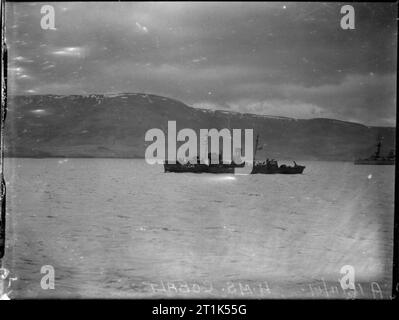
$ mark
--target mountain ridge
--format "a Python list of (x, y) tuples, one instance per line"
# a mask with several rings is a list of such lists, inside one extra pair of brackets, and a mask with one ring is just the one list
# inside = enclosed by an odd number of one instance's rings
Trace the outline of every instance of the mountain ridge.
[[(264, 114), (260, 114), (245, 112), (234, 111), (222, 109), (211, 109), (195, 107), (190, 106), (186, 105), (187, 107), (206, 112), (218, 112), (227, 113), (235, 115), (246, 115), (258, 117), (273, 118), (280, 119), (295, 120), (326, 120), (346, 123), (355, 124), (362, 126), (368, 127), (389, 128), (395, 128), (391, 126), (372, 126), (353, 121), (342, 120), (338, 119), (321, 117), (309, 118), (296, 118), (283, 116), (279, 116)], [(62, 95), (58, 94), (40, 94), (18, 95), (10, 95), (9, 98), (16, 97), (42, 97), (44, 96), (61, 98), (72, 97), (77, 97), (90, 98), (94, 97), (113, 98), (127, 96), (132, 96), (137, 95), (158, 97), (159, 98), (163, 98), (185, 104), (185, 103), (178, 100), (174, 98), (163, 96), (151, 93), (139, 92), (122, 92), (120, 93), (114, 93), (96, 94), (98, 93), (88, 94), (84, 95), (80, 94)]]
[(5, 155), (9, 157), (96, 157), (143, 158), (146, 146), (144, 139), (145, 132), (152, 128), (159, 128), (167, 132), (167, 120), (176, 120), (178, 129), (191, 128), (197, 131), (203, 128), (221, 128), (254, 129), (254, 135), (259, 134), (265, 148), (258, 153), (259, 158), (265, 157), (281, 159), (334, 160), (352, 161), (356, 157), (370, 155), (373, 151), (377, 135), (384, 136), (383, 153), (394, 147), (395, 127), (374, 127), (354, 122), (325, 118), (301, 119), (244, 113), (225, 110), (200, 109), (189, 106), (179, 100), (149, 93), (112, 93), (106, 94), (71, 95), (14, 95), (8, 97), (8, 112), (6, 120), (5, 147)]

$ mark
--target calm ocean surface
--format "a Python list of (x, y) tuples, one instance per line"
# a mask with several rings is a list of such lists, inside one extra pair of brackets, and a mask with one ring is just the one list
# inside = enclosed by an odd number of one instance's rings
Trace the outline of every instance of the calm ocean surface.
[[(348, 162), (302, 162), (306, 167), (303, 175), (228, 175), (163, 173), (163, 167), (147, 165), (144, 160), (112, 159), (6, 159), (5, 169), (7, 185), (7, 249), (4, 265), (16, 279), (11, 284), (10, 298), (43, 297), (122, 298), (157, 297), (266, 297), (345, 297), (339, 282), (341, 266), (348, 265), (354, 266), (359, 297), (373, 297), (372, 288), (380, 288), (385, 298), (390, 292), (394, 206), (394, 166), (356, 166)], [(43, 290), (40, 285), (43, 265), (52, 265), (55, 271), (55, 290)]]

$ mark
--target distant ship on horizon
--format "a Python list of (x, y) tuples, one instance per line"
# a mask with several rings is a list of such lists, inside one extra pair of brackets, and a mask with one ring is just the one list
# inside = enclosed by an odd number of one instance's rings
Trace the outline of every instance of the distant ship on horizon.
[[(188, 163), (182, 164), (177, 161), (176, 163), (169, 163), (165, 160), (164, 167), (164, 172), (185, 173), (189, 172), (194, 173), (235, 173), (235, 169), (242, 168), (245, 166), (245, 162), (237, 161), (238, 163), (234, 161), (228, 164), (223, 162), (222, 156), (214, 154), (208, 153), (208, 164), (201, 164), (199, 157)], [(259, 135), (257, 135), (254, 157), (252, 161), (252, 168), (250, 174), (302, 174), (306, 166), (299, 165), (294, 161), (294, 166), (281, 165), (279, 166), (277, 161), (273, 159), (267, 159), (264, 161), (256, 161), (255, 159), (256, 151), (262, 148), (258, 146), (259, 142)], [(219, 157), (217, 163), (212, 163), (212, 157)]]
[(395, 151), (391, 149), (387, 157), (381, 156), (382, 137), (378, 137), (376, 146), (377, 148), (374, 154), (367, 158), (361, 159), (356, 159), (354, 162), (355, 165), (394, 165), (395, 163)]

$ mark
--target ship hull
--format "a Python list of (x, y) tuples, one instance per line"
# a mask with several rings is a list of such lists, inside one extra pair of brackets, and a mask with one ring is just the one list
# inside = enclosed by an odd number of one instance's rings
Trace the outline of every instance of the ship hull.
[[(244, 166), (231, 166), (227, 165), (221, 166), (215, 166), (202, 164), (192, 165), (190, 166), (178, 164), (164, 164), (164, 172), (185, 173), (202, 173), (225, 174), (234, 174), (236, 168), (242, 167)], [(302, 174), (305, 168), (305, 166), (298, 165), (293, 167), (276, 167), (256, 166), (252, 168), (251, 174)]]
[(239, 168), (245, 166), (243, 165), (239, 166), (227, 165), (213, 165), (199, 164), (193, 165), (187, 166), (189, 165), (173, 164), (164, 164), (164, 171), (166, 172), (183, 173), (206, 173), (223, 174), (234, 173), (235, 168)]
[(395, 163), (395, 161), (393, 160), (355, 160), (354, 164), (357, 165), (394, 165)]
[(302, 166), (298, 165), (297, 166), (291, 167), (271, 167), (261, 166), (259, 167), (255, 166), (252, 171), (251, 174), (302, 174), (306, 166)]

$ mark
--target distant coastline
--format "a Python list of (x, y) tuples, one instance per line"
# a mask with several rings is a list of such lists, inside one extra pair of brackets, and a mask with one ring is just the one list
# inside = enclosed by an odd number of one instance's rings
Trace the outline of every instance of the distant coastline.
[(147, 92), (122, 92), (118, 93), (93, 93), (84, 95), (80, 94), (61, 95), (59, 94), (9, 94), (8, 97), (9, 100), (21, 98), (25, 98), (36, 97), (40, 99), (44, 97), (55, 99), (60, 99), (68, 97), (75, 98), (85, 98), (90, 99), (97, 98), (101, 99), (108, 98), (125, 98), (131, 96), (135, 96), (152, 97), (177, 102), (175, 103), (183, 104), (190, 108), (204, 112), (215, 113), (220, 113), (245, 116), (258, 117), (271, 119), (292, 120), (290, 121), (316, 120), (327, 121), (357, 125), (369, 128), (373, 127), (376, 128), (396, 128), (396, 126), (374, 126), (354, 121), (353, 121), (323, 117), (305, 118), (297, 118), (264, 114), (251, 113), (245, 112), (233, 111), (225, 109), (211, 109), (195, 107), (178, 100), (178, 99)]
[(253, 129), (254, 135), (259, 135), (263, 148), (257, 154), (256, 159), (274, 158), (281, 159), (335, 161), (352, 161), (357, 158), (368, 156), (374, 151), (374, 142), (379, 134), (384, 138), (382, 153), (386, 153), (395, 148), (396, 127), (375, 127), (353, 122), (325, 118), (299, 119), (216, 110), (193, 108), (175, 99), (146, 93), (121, 93), (123, 94), (57, 95), (14, 95), (8, 97), (8, 106), (5, 130), (5, 156), (12, 158), (56, 158), (102, 158), (139, 159), (144, 157), (146, 146), (144, 138), (146, 131), (152, 128), (158, 128), (166, 132), (166, 127), (169, 120), (177, 121), (178, 128), (190, 128), (197, 131), (203, 128), (222, 128)]

